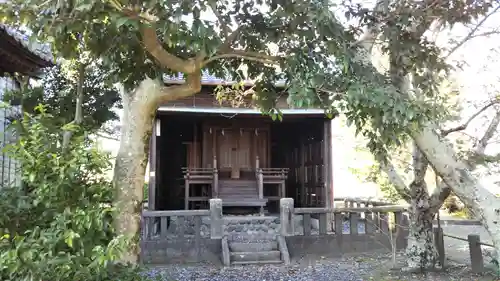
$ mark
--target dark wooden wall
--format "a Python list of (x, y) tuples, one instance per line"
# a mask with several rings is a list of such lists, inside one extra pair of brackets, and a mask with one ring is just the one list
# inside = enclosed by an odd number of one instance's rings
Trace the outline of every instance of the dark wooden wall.
[(327, 185), (325, 174), (324, 158), (324, 118), (308, 118), (307, 119), (281, 124), (279, 123), (272, 126), (271, 131), (273, 138), (272, 157), (273, 159), (272, 164), (281, 167), (285, 167), (290, 169), (287, 181), (287, 197), (294, 197), (297, 206), (302, 207), (318, 207), (325, 206), (325, 194), (324, 190)]
[[(331, 148), (325, 144), (324, 139), (329, 143), (330, 134), (325, 129), (325, 119), (321, 116), (312, 117), (294, 116), (289, 117), (285, 116), (283, 122), (273, 122), (267, 117), (254, 116), (250, 117), (239, 116), (235, 117), (250, 120), (255, 124), (260, 123), (267, 126), (270, 134), (270, 142), (269, 167), (278, 168), (290, 168), (286, 186), (286, 197), (294, 197), (297, 207), (319, 207), (328, 205), (328, 193), (326, 189), (330, 187), (331, 175), (327, 175), (331, 168), (331, 161), (327, 158)], [(189, 158), (188, 144), (197, 139), (198, 143), (203, 143), (204, 130), (202, 125), (208, 122), (214, 124), (218, 122), (223, 124), (229, 120), (219, 115), (186, 114), (182, 115), (159, 115), (161, 122), (161, 133), (156, 139), (156, 164), (155, 176), (156, 192), (156, 209), (182, 209), (183, 195), (183, 184), (181, 167), (187, 167)], [(205, 153), (203, 149), (208, 149), (207, 145), (197, 145), (198, 159)], [(199, 129), (193, 132), (194, 125)]]

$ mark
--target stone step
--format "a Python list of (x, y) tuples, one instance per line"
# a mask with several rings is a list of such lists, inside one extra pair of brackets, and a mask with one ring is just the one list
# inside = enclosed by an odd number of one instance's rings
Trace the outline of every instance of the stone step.
[(269, 260), (267, 261), (237, 261), (230, 263), (233, 265), (247, 265), (268, 264), (280, 264), (284, 262), (280, 260)]
[(277, 241), (272, 240), (269, 240), (265, 241), (260, 241), (250, 242), (252, 241), (244, 242), (229, 242), (229, 248), (231, 252), (261, 252), (274, 251), (278, 250), (278, 245)]
[(233, 194), (228, 195), (224, 194), (219, 194), (219, 198), (223, 200), (241, 200), (239, 201), (246, 200), (260, 200), (258, 196), (258, 194), (237, 194), (239, 195)]
[(258, 243), (255, 241), (272, 241), (277, 238), (275, 237), (278, 235), (278, 231), (274, 230), (270, 231), (269, 230), (265, 232), (261, 231), (255, 233), (249, 234), (248, 234), (244, 232), (237, 233), (239, 232), (226, 232), (227, 237), (229, 241), (237, 243)]
[(233, 196), (242, 195), (240, 196), (249, 195), (254, 195), (258, 196), (258, 191), (256, 190), (252, 190), (248, 189), (250, 190), (245, 190), (239, 191), (229, 190), (225, 191), (223, 190), (218, 192), (219, 196)]
[(265, 223), (268, 221), (275, 221), (279, 220), (279, 218), (275, 216), (266, 216), (254, 215), (256, 216), (248, 215), (243, 216), (233, 215), (228, 215), (223, 217), (225, 223), (255, 223), (253, 222), (261, 223)]
[(255, 186), (243, 186), (233, 187), (223, 186), (219, 186), (218, 192), (237, 192), (254, 191), (258, 191), (258, 188)]
[(275, 251), (270, 251), (248, 252), (232, 252), (230, 253), (231, 261), (234, 262), (241, 262), (262, 261), (275, 261), (273, 260), (281, 261), (281, 255), (280, 251), (273, 250)]
[(266, 205), (268, 200), (266, 199), (251, 199), (243, 200), (239, 199), (227, 200), (222, 199), (222, 202), (223, 206), (228, 206), (243, 207), (241, 206), (252, 207), (264, 206)]
[(219, 189), (226, 188), (248, 188), (250, 187), (255, 188), (257, 187), (257, 183), (255, 182), (244, 182), (238, 183), (224, 182), (220, 182), (219, 180)]

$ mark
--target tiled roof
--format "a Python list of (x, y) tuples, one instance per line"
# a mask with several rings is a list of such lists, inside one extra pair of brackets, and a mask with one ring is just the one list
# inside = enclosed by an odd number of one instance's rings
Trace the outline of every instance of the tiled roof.
[[(233, 84), (240, 81), (234, 81), (229, 77), (224, 78), (220, 78), (210, 74), (208, 71), (204, 70), (202, 74), (202, 85), (228, 85)], [(166, 84), (181, 84), (185, 82), (183, 73), (179, 73), (179, 74), (175, 76), (171, 75), (163, 75), (163, 79)], [(284, 87), (285, 83), (285, 80), (280, 80), (276, 82), (276, 87)], [(254, 84), (254, 82), (249, 80), (245, 80), (247, 81), (243, 81), (245, 85), (250, 86)]]
[(49, 44), (44, 44), (31, 40), (29, 40), (29, 36), (18, 31), (12, 28), (0, 23), (0, 29), (4, 30), (17, 41), (21, 44), (28, 50), (37, 56), (44, 60), (48, 62), (53, 62), (54, 58), (51, 52)]

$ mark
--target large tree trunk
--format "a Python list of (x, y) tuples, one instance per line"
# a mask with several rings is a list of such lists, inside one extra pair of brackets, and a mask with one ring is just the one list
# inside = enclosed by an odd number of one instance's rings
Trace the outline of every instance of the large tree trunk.
[(491, 236), (497, 252), (497, 260), (500, 260), (500, 226), (500, 199), (486, 189), (484, 185), (476, 180), (471, 174), (466, 164), (457, 159), (453, 150), (445, 141), (441, 140), (438, 134), (430, 127), (425, 127), (422, 131), (413, 133), (412, 136), (419, 148), (425, 155), (434, 169), (448, 186), (452, 187), (455, 193), (478, 217)]
[(413, 154), (413, 171), (414, 177), (412, 182), (409, 186), (410, 200), (410, 237), (408, 246), (406, 250), (407, 260), (407, 266), (409, 270), (434, 268), (437, 258), (437, 251), (433, 242), (433, 222), (434, 214), (431, 209), (430, 198), (425, 178), (428, 170), (429, 163), (427, 159), (414, 143)]
[(430, 207), (429, 197), (425, 180), (417, 183), (415, 182), (410, 185), (412, 196), (409, 213), (410, 215), (410, 237), (408, 246), (406, 250), (407, 262), (408, 269), (427, 269), (435, 267), (437, 259), (437, 253), (433, 239), (433, 222), (434, 214)]
[(131, 92), (122, 91), (123, 110), (120, 147), (116, 159), (114, 174), (114, 185), (116, 193), (115, 197), (117, 210), (115, 221), (115, 226), (119, 235), (123, 235), (130, 239), (131, 243), (122, 257), (122, 262), (137, 263), (139, 254), (140, 225), (143, 196), (143, 188), (145, 176), (145, 171), (148, 160), (149, 142), (151, 135), (156, 106), (155, 98), (158, 94), (159, 87), (158, 82), (149, 79), (142, 81), (138, 88)]
[(130, 245), (121, 258), (122, 262), (137, 263), (139, 255), (140, 224), (143, 198), (143, 189), (145, 177), (145, 170), (147, 165), (149, 153), (149, 143), (151, 136), (156, 109), (162, 103), (193, 95), (201, 91), (201, 70), (187, 75), (185, 84), (170, 86), (161, 85), (160, 80), (144, 79), (134, 91), (130, 92), (121, 91), (123, 108), (120, 148), (116, 158), (113, 183), (116, 191), (115, 197), (117, 210), (115, 223), (118, 234), (132, 239)]

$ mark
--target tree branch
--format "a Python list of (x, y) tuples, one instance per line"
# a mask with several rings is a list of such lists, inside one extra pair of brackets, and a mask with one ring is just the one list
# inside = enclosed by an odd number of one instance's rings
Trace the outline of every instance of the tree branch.
[(221, 26), (221, 30), (224, 36), (224, 38), (228, 38), (229, 34), (229, 28), (227, 24), (224, 21), (222, 16), (218, 11), (216, 5), (217, 7), (217, 2), (215, 1), (208, 1), (211, 8), (214, 14), (218, 20)]
[[(472, 156), (471, 156), (465, 161), (470, 170), (474, 170), (477, 166), (477, 162), (475, 160), (479, 156), (484, 156), (484, 152), (488, 143), (494, 135), (500, 123), (500, 111), (497, 111), (494, 117), (490, 123), (484, 134), (480, 139), (476, 145)], [(442, 205), (444, 201), (451, 193), (451, 188), (442, 181), (438, 181), (440, 182), (436, 182), (436, 187), (434, 191), (431, 196), (431, 210), (436, 213)]]
[(450, 186), (449, 186), (441, 180), (439, 180), (439, 177), (436, 177), (436, 186), (433, 192), (430, 197), (430, 209), (432, 213), (437, 213), (443, 204), (446, 199), (448, 198), (451, 193), (452, 190)]
[(142, 41), (146, 49), (162, 66), (170, 69), (177, 72), (181, 72), (191, 74), (201, 69), (199, 63), (196, 63), (197, 59), (191, 60), (184, 60), (173, 55), (166, 51), (158, 39), (156, 31), (153, 25), (147, 25), (143, 24), (141, 28)]
[(231, 43), (233, 43), (236, 39), (242, 28), (241, 26), (240, 26), (230, 34), (227, 36), (223, 44), (219, 47), (218, 52), (219, 53), (223, 53), (230, 52), (231, 50)]
[(160, 90), (160, 95), (156, 97), (158, 103), (156, 104), (165, 103), (171, 101), (191, 96), (197, 93), (201, 90), (201, 70), (196, 71), (196, 72), (188, 74), (186, 78), (186, 83), (179, 85), (167, 86), (163, 86)]
[(265, 64), (270, 64), (277, 65), (281, 57), (268, 55), (254, 52), (248, 52), (241, 50), (231, 50), (226, 53), (220, 54), (221, 55), (216, 55), (206, 60), (202, 63), (202, 67), (214, 61), (219, 59), (230, 58), (239, 58), (251, 61), (253, 61)]
[(120, 139), (116, 137), (104, 135), (105, 134), (96, 133), (95, 136), (98, 137), (110, 140), (119, 141), (120, 141)]
[(445, 130), (441, 130), (441, 136), (446, 136), (450, 134), (451, 133), (459, 131), (464, 130), (468, 127), (471, 122), (489, 108), (494, 105), (500, 103), (500, 99), (496, 99), (487, 104), (474, 114), (468, 119), (467, 118), (466, 122), (456, 127)]
[(497, 130), (497, 128), (500, 123), (500, 111), (497, 111), (493, 119), (490, 123), (483, 136), (476, 145), (475, 150), (476, 151), (474, 151), (476, 155), (483, 155), (485, 150), (488, 143), (494, 135)]
[(489, 13), (477, 24), (476, 25), (458, 44), (453, 47), (450, 51), (444, 58), (446, 59), (450, 56), (459, 48), (463, 45), (469, 40), (475, 37), (474, 35), (478, 30), (486, 21), (486, 20), (500, 9), (500, 5), (494, 9), (494, 10)]
[(413, 167), (414, 177), (413, 182), (417, 184), (421, 184), (420, 183), (425, 181), (425, 178), (429, 164), (428, 160), (416, 145), (415, 143), (414, 145), (412, 158), (413, 162)]
[(381, 159), (377, 159), (380, 164), (381, 168), (386, 174), (390, 182), (394, 187), (398, 193), (405, 201), (409, 203), (411, 199), (410, 192), (409, 188), (408, 188), (403, 179), (396, 170), (396, 169), (390, 160), (390, 159), (385, 160)]
[[(83, 87), (85, 79), (86, 64), (82, 63), (78, 66), (78, 78), (77, 93), (75, 108), (75, 115), (74, 119), (71, 123), (77, 125), (82, 123), (83, 119), (83, 107), (82, 109), (83, 103)], [(70, 142), (73, 132), (70, 130), (66, 130), (63, 134), (63, 142), (62, 147), (64, 151), (67, 148)]]

